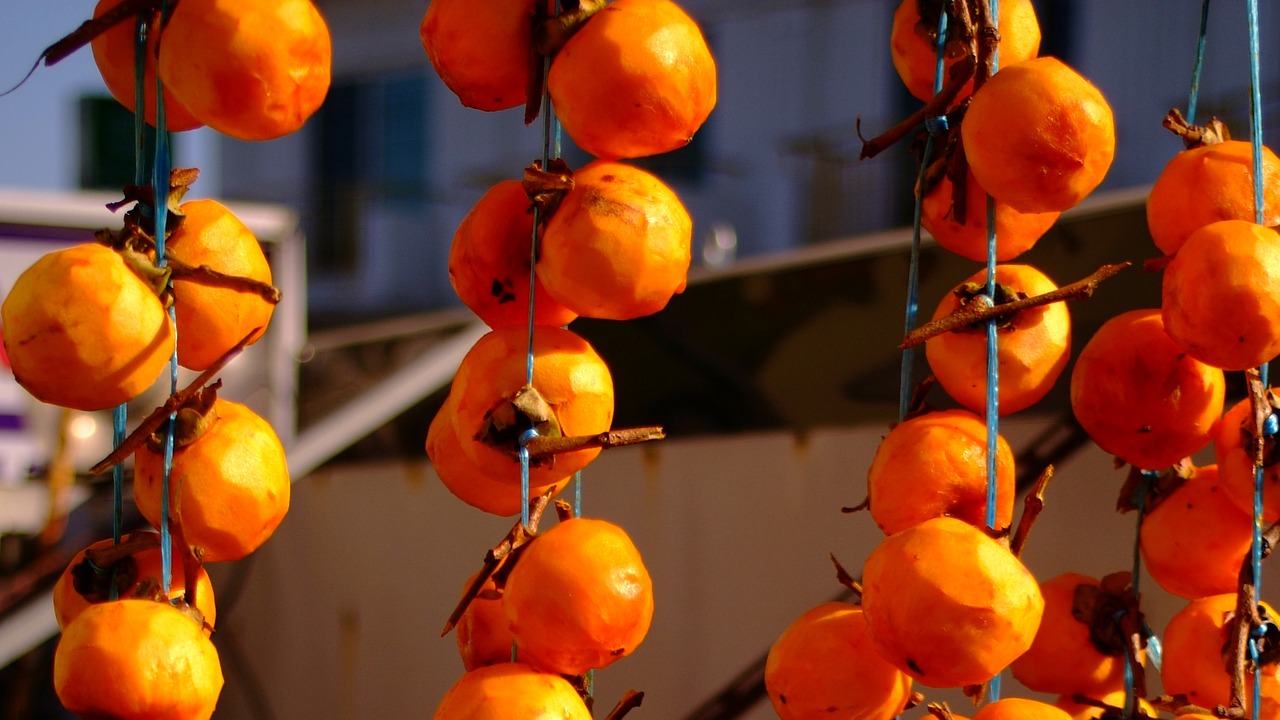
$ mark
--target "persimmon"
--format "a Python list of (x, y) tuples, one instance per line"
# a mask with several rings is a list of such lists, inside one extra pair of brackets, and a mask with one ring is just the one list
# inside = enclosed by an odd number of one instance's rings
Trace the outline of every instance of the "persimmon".
[(1156, 470), (1171, 466), (1207, 445), (1222, 412), (1225, 394), (1224, 373), (1199, 361), (1184, 352), (1166, 333), (1159, 309), (1142, 309), (1123, 312), (1102, 325), (1078, 356), (1071, 378), (1071, 403), (1076, 419), (1100, 448), (1141, 469)]
[[(1064, 301), (1021, 310), (999, 324), (997, 345), (999, 412), (1003, 416), (1025, 409), (1040, 400), (1052, 388), (1068, 362), (1071, 348), (1071, 325), (1069, 312)], [(925, 354), (933, 374), (946, 392), (960, 404), (976, 412), (985, 412), (987, 401), (987, 334), (985, 325), (979, 324), (933, 337), (926, 342)], [(1032, 296), (1056, 290), (1057, 286), (1039, 270), (1029, 265), (1001, 265), (996, 268), (997, 302)], [(938, 320), (971, 302), (980, 294), (985, 295), (987, 273), (985, 269), (973, 275), (942, 299), (932, 317)]]
[(1063, 211), (1076, 205), (1102, 182), (1113, 160), (1115, 147), (1114, 113), (1100, 91), (1081, 75), (1056, 58), (1044, 56), (1003, 67), (973, 95), (960, 130), (972, 174), (993, 197), (1024, 213)]
[(509, 574), (503, 593), (503, 604), (520, 660), (547, 671), (574, 676), (607, 666), (634, 651), (648, 633), (654, 608), (652, 581), (636, 547), (624, 530), (606, 520), (574, 518), (559, 523), (530, 542)]
[[(1235, 506), (1251, 518), (1253, 514), (1256, 477), (1252, 445), (1255, 438), (1253, 427), (1251, 400), (1246, 397), (1231, 407), (1223, 416), (1214, 438), (1214, 449), (1222, 490)], [(1280, 482), (1280, 464), (1274, 440), (1266, 437), (1263, 461), (1263, 521), (1269, 523), (1280, 520), (1280, 493), (1276, 490)], [(1272, 389), (1267, 392), (1273, 402), (1280, 401), (1280, 392)]]
[(1000, 699), (986, 704), (979, 708), (972, 716), (972, 720), (1067, 720), (1070, 716), (1062, 709), (1054, 705), (1026, 698), (1009, 697)]
[[(485, 666), (512, 661), (513, 639), (501, 597), (496, 595), (497, 590), (493, 579), (489, 578), (482, 587), (480, 594), (473, 599), (459, 619), (455, 628), (455, 639), (464, 668), (469, 671)], [(473, 574), (464, 587), (464, 591), (470, 587), (475, 578)]]
[[(132, 113), (136, 108), (136, 94), (135, 43), (136, 21), (125, 21), (111, 27), (91, 41), (92, 54), (104, 82), (111, 95)], [(147, 43), (144, 61), (144, 116), (147, 123), (154, 126), (156, 122), (156, 45), (160, 30), (159, 13), (155, 11), (147, 20)], [(167, 88), (163, 92), (166, 130), (175, 132), (195, 129), (203, 124), (178, 102)], [(95, 7), (93, 17), (97, 18), (120, 3), (121, 0), (99, 0)]]
[(297, 131), (320, 106), (330, 87), (331, 43), (328, 27), (311, 0), (185, 0), (175, 5), (163, 33), (158, 63), (159, 76), (175, 97), (196, 118), (213, 129), (241, 140), (271, 140)]
[(635, 158), (667, 152), (687, 145), (717, 103), (716, 64), (698, 25), (672, 0), (615, 0), (591, 17), (553, 57), (546, 85), (556, 113), (567, 134), (586, 152), (603, 159)]
[(497, 111), (522, 106), (526, 102), (536, 4), (535, 0), (488, 0), (484, 2), (469, 0), (430, 0), (420, 26), (420, 38), (429, 60), (442, 81), (459, 99), (462, 105), (484, 111)]
[[(139, 550), (108, 566), (98, 567), (86, 559), (86, 552), (113, 546), (112, 539), (98, 541), (76, 554), (55, 584), (52, 592), (54, 612), (60, 629), (64, 629), (89, 605), (111, 600), (111, 586), (115, 585), (118, 598), (129, 598), (142, 588), (149, 586), (157, 589), (162, 587), (162, 561), (158, 535), (149, 531), (140, 531), (146, 535), (155, 536), (155, 544)], [(196, 577), (195, 590), (195, 609), (201, 613), (206, 628), (212, 630), (216, 621), (216, 606), (212, 585), (207, 572), (201, 567)], [(187, 590), (183, 562), (175, 555), (171, 567), (171, 584), (168, 596), (172, 601), (182, 598)], [(122, 536), (122, 542), (127, 542), (139, 534)]]
[[(274, 304), (258, 292), (196, 277), (183, 277), (173, 279), (175, 315), (179, 330), (177, 344), (179, 364), (191, 370), (205, 370), (255, 329), (249, 344), (261, 338), (274, 311)], [(271, 268), (255, 236), (226, 206), (214, 200), (202, 199), (181, 203), (184, 220), (166, 241), (166, 253), (192, 267), (204, 266), (223, 275), (246, 278), (270, 287), (272, 280)]]
[(885, 659), (923, 685), (941, 688), (985, 683), (1031, 646), (1045, 605), (1036, 579), (1009, 550), (974, 526), (956, 518), (932, 518), (886, 538), (873, 551), (864, 564), (862, 580), (864, 613), (872, 644)]
[[(955, 409), (931, 412), (913, 417), (895, 426), (879, 444), (868, 472), (868, 495), (871, 516), (885, 534), (890, 535), (933, 517), (946, 516), (958, 518), (976, 526), (986, 526), (988, 491), (987, 460), (987, 427), (984, 421), (968, 410)], [(996, 469), (997, 491), (996, 530), (1008, 529), (1013, 514), (1015, 473), (1013, 451), (1003, 437), (998, 436)]]
[(541, 242), (541, 254), (535, 270), (549, 295), (582, 317), (624, 320), (652, 314), (664, 308), (672, 296), (684, 290), (691, 258), (692, 220), (676, 194), (656, 177), (633, 166), (611, 161), (594, 161), (574, 173), (574, 188), (568, 192), (546, 225)]
[[(1231, 698), (1231, 681), (1223, 651), (1228, 643), (1237, 600), (1236, 592), (1194, 599), (1170, 619), (1163, 634), (1163, 660), (1161, 668), (1161, 679), (1165, 693), (1186, 696), (1190, 703), (1202, 707), (1229, 706)], [(1257, 716), (1266, 720), (1280, 719), (1280, 664), (1269, 662), (1261, 666), (1261, 705)], [(1245, 714), (1249, 715), (1254, 683), (1254, 673), (1246, 671)], [(1274, 610), (1266, 602), (1259, 602), (1260, 609), (1275, 618)]]
[(504, 720), (518, 718), (530, 720), (591, 720), (591, 715), (582, 699), (570, 683), (562, 677), (535, 669), (526, 664), (509, 662), (482, 667), (468, 672), (448, 690), (433, 715), (433, 720)]
[[(920, 0), (903, 0), (894, 15), (890, 39), (890, 47), (894, 66), (910, 93), (921, 101), (928, 101), (934, 94), (937, 56), (936, 45), (936, 22), (931, 28), (922, 22), (919, 8)], [(1000, 36), (999, 55), (1001, 65), (1014, 64), (1037, 56), (1041, 39), (1041, 30), (1031, 0), (1003, 0), (999, 5), (998, 31)], [(951, 67), (959, 57), (952, 53), (945, 58), (944, 83)], [(969, 96), (972, 91), (972, 81), (966, 84), (957, 97), (957, 102)]]
[(1249, 554), (1252, 541), (1252, 513), (1246, 513), (1233, 503), (1220, 480), (1217, 465), (1194, 468), (1190, 478), (1144, 517), (1140, 531), (1140, 549), (1145, 566), (1152, 579), (1169, 593), (1190, 599), (1231, 592), (1238, 588), (1240, 565)]
[[(526, 380), (529, 339), (526, 329), (510, 328), (494, 330), (482, 337), (464, 357), (454, 379), (451, 392), (455, 431), (463, 452), (488, 478), (519, 483), (519, 437), (530, 424), (542, 435), (593, 435), (609, 430), (612, 420), (614, 400), (612, 378), (607, 365), (587, 342), (567, 329), (541, 326), (534, 329), (532, 342), (533, 358), (533, 385), (545, 406), (521, 409), (512, 400), (529, 397), (520, 394)], [(532, 460), (530, 484), (538, 487), (556, 483), (588, 465), (600, 452), (599, 448), (587, 448)], [(533, 418), (525, 410), (533, 410), (541, 417)]]
[(212, 716), (223, 682), (217, 651), (198, 623), (170, 604), (143, 599), (127, 599), (91, 605), (64, 628), (54, 656), (53, 675), (54, 688), (65, 709), (86, 718), (114, 718), (120, 720), (206, 720)]
[(1038, 630), (1029, 649), (1011, 663), (1011, 669), (1015, 678), (1030, 690), (1048, 693), (1098, 695), (1124, 687), (1125, 655), (1100, 652), (1092, 638), (1088, 618), (1078, 617), (1074, 612), (1077, 588), (1081, 586), (1100, 588), (1101, 584), (1096, 578), (1068, 571), (1041, 583), (1040, 587), (1044, 602), (1044, 610)]
[[(1101, 720), (1105, 708), (1093, 705), (1076, 702), (1073, 695), (1064, 694), (1058, 697), (1053, 704), (1066, 712), (1075, 720)], [(1122, 689), (1105, 693), (1096, 699), (1113, 708), (1124, 709), (1126, 701), (1126, 692)], [(1157, 718), (1158, 714), (1153, 705), (1145, 699), (1139, 698), (1136, 705), (1138, 717)], [(1177, 715), (1180, 720), (1209, 720), (1209, 716), (1199, 716), (1192, 714)]]
[[(205, 417), (208, 424), (191, 443), (175, 448), (170, 475), (170, 515), (180, 520), (185, 539), (199, 558), (209, 563), (244, 558), (269, 538), (288, 511), (291, 485), (282, 444), (270, 424), (244, 405), (218, 397)], [(162, 448), (145, 446), (135, 453), (134, 493), (139, 512), (154, 526), (160, 525), (164, 458)]]
[(114, 250), (98, 244), (86, 244), (48, 253), (20, 275), (5, 298), (0, 313), (5, 349), (16, 380), (39, 401), (89, 412), (114, 407), (143, 393), (158, 377), (174, 351), (174, 330), (154, 288), (146, 282)]
[[(1147, 199), (1146, 212), (1149, 231), (1157, 247), (1167, 255), (1174, 255), (1193, 231), (1217, 221), (1234, 219), (1252, 222), (1255, 218), (1252, 144), (1244, 141), (1229, 140), (1183, 150), (1172, 158), (1154, 182)], [(1280, 225), (1280, 160), (1269, 148), (1263, 147), (1263, 159), (1265, 226)]]
[[(988, 254), (987, 209), (987, 193), (973, 176), (969, 171), (964, 196), (964, 223), (957, 222), (953, 206), (953, 183), (945, 175), (923, 198), (921, 208), (921, 224), (944, 249), (978, 262), (985, 262)], [(1057, 220), (1060, 212), (1032, 213), (1019, 212), (1003, 202), (995, 202), (996, 232), (996, 259), (1000, 262), (1009, 261), (1032, 248)]]
[(837, 717), (861, 720), (891, 720), (904, 710), (910, 698), (912, 682), (910, 678), (881, 658), (870, 644), (862, 608), (842, 602), (827, 602), (809, 610), (787, 627), (770, 648), (764, 671), (764, 682), (772, 705), (781, 720), (808, 720)]
[(1243, 370), (1263, 364), (1280, 354), (1280, 232), (1243, 220), (1223, 220), (1206, 225), (1191, 233), (1164, 270), (1162, 289), (1162, 311), (1168, 335), (1192, 356), (1207, 364), (1227, 370)]
[[(430, 423), (426, 439), (426, 451), (438, 476), (447, 489), (456, 497), (471, 506), (493, 515), (508, 516), (519, 514), (523, 511), (518, 465), (510, 465), (504, 468), (510, 477), (497, 478), (491, 477), (464, 453), (454, 427), (452, 408), (447, 401)], [(529, 492), (530, 498), (540, 496), (553, 487), (559, 492), (572, 479), (571, 475), (549, 484), (531, 485)]]
[[(524, 327), (529, 323), (529, 287), (531, 274), (533, 226), (532, 206), (520, 181), (503, 181), (490, 188), (464, 218), (454, 234), (448, 264), (450, 281), (459, 298), (491, 328)], [(534, 287), (534, 325), (562, 326), (569, 324), (577, 315), (547, 293), (541, 281), (537, 280)]]

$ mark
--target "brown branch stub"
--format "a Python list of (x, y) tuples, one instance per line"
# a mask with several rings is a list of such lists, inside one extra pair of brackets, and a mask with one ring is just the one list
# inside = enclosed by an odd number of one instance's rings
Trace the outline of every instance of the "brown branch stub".
[(838, 560), (832, 552), (828, 555), (836, 570), (837, 581), (843, 586), (855, 594), (854, 604), (860, 604), (863, 592), (862, 587), (852, 574), (848, 572)]
[(606, 716), (604, 720), (620, 720), (626, 716), (631, 710), (639, 707), (643, 701), (644, 693), (639, 691), (631, 690), (627, 690), (619, 701), (611, 711)]
[(942, 90), (918, 110), (883, 133), (864, 142), (860, 154), (860, 160), (874, 157), (903, 139), (924, 123), (927, 119), (944, 115), (953, 103), (960, 92), (973, 76), (975, 66), (975, 62), (972, 56), (966, 56), (954, 63), (948, 72), (948, 79)]
[(1192, 125), (1177, 108), (1171, 108), (1162, 122), (1162, 126), (1182, 139), (1187, 149), (1220, 143), (1231, 139), (1229, 130), (1223, 122), (1216, 117), (1212, 118), (1204, 125)]
[(666, 434), (661, 426), (648, 426), (643, 427), (612, 430), (593, 435), (561, 437), (546, 437), (540, 436), (531, 439), (525, 444), (532, 458), (542, 458), (562, 453), (591, 448), (607, 449), (664, 439)]
[(1047, 465), (1039, 476), (1032, 490), (1024, 499), (1024, 509), (1010, 544), (1010, 550), (1015, 557), (1020, 557), (1028, 538), (1037, 518), (1044, 508), (1045, 502), (1044, 497), (1046, 489), (1054, 474), (1054, 469), (1053, 465)]
[(940, 720), (956, 720), (954, 715), (946, 702), (937, 703), (932, 701), (925, 706), (930, 715)]
[(1065, 300), (1091, 297), (1100, 284), (1131, 265), (1128, 261), (1119, 264), (1105, 265), (1086, 278), (1044, 294), (992, 305), (967, 304), (948, 315), (926, 324), (909, 333), (899, 347), (903, 349), (920, 345), (935, 336), (989, 320), (1007, 318), (1023, 310)]
[(538, 18), (534, 26), (534, 44), (538, 53), (546, 57), (553, 57), (576, 32), (581, 29), (594, 14), (605, 7), (607, 0), (578, 0), (577, 7), (562, 11), (559, 15)]
[(540, 161), (536, 161), (524, 170), (523, 187), (533, 207), (537, 209), (539, 224), (545, 224), (554, 213), (565, 195), (574, 188), (573, 172), (562, 158), (554, 158), (549, 161), (545, 169)]
[[(1144, 513), (1149, 513), (1162, 503), (1191, 477), (1195, 469), (1190, 458), (1183, 458), (1177, 464), (1154, 475), (1148, 475), (1138, 468), (1131, 466), (1118, 496), (1116, 510), (1122, 514), (1142, 509)], [(1118, 461), (1118, 465), (1124, 465), (1123, 461)]]
[(116, 25), (145, 13), (152, 14), (159, 13), (161, 6), (160, 0), (123, 0), (99, 16), (86, 21), (73, 31), (45, 49), (41, 54), (41, 59), (46, 66), (51, 66), (61, 61), (89, 43), (94, 39)]
[(975, 26), (975, 38), (977, 62), (973, 88), (976, 93), (995, 72), (996, 53), (1001, 38), (997, 25), (992, 16), (989, 0), (976, 0), (974, 4)]

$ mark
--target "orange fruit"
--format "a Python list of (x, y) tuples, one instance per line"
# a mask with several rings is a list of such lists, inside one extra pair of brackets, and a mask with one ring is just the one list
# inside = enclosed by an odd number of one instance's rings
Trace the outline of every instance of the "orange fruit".
[[(454, 415), (454, 430), (465, 454), (486, 477), (519, 484), (519, 436), (528, 424), (513, 410), (511, 400), (525, 386), (529, 340), (526, 329), (504, 328), (487, 333), (466, 353), (455, 376), (450, 394)], [(570, 436), (597, 434), (609, 430), (613, 413), (613, 386), (608, 367), (585, 340), (568, 330), (552, 327), (535, 327), (533, 335), (533, 386), (550, 407), (550, 421), (539, 428), (539, 434)], [(570, 451), (531, 462), (530, 485), (539, 487), (557, 483), (589, 464), (601, 451), (597, 448)]]
[(539, 671), (522, 663), (501, 663), (469, 671), (449, 689), (433, 714), (433, 720), (502, 720), (518, 718), (530, 720), (591, 720), (591, 715), (584, 702), (567, 680), (557, 675)]
[(1227, 370), (1242, 370), (1263, 364), (1280, 354), (1280, 232), (1244, 220), (1224, 220), (1209, 224), (1191, 233), (1164, 270), (1162, 290), (1162, 311), (1168, 335), (1192, 356), (1207, 364)]
[(199, 624), (174, 607), (164, 603), (141, 599), (127, 599), (91, 605), (64, 629), (54, 656), (53, 681), (58, 697), (67, 710), (86, 718), (114, 718), (120, 720), (207, 720), (213, 713), (223, 682), (217, 652)]
[(331, 43), (326, 22), (310, 0), (185, 0), (175, 5), (163, 35), (158, 63), (160, 78), (192, 115), (213, 129), (241, 140), (269, 140), (297, 131), (322, 104), (330, 85)]
[(100, 244), (85, 244), (46, 254), (18, 277), (0, 308), (5, 350), (17, 381), (39, 401), (90, 412), (113, 407), (142, 394), (158, 377), (174, 351), (174, 331), (156, 292), (133, 272), (119, 254)]
[[(86, 560), (86, 551), (109, 547), (114, 543), (110, 538), (95, 543), (77, 553), (57, 581), (52, 592), (55, 615), (60, 629), (64, 629), (86, 608), (93, 604), (110, 600), (111, 583), (116, 584), (118, 598), (129, 598), (145, 583), (157, 588), (162, 587), (162, 559), (159, 545), (143, 549), (108, 567), (97, 568)], [(196, 579), (195, 594), (196, 609), (202, 613), (206, 627), (211, 630), (215, 626), (216, 608), (212, 586), (207, 572), (201, 567)], [(168, 596), (172, 600), (178, 600), (186, 594), (184, 565), (175, 553), (171, 566), (171, 584)], [(126, 534), (121, 541), (127, 541), (131, 536)]]
[(582, 317), (625, 320), (652, 314), (664, 308), (672, 296), (684, 290), (691, 258), (692, 220), (676, 194), (656, 177), (638, 168), (612, 161), (594, 161), (574, 173), (574, 185), (548, 221), (542, 236), (537, 275), (551, 296)]
[[(997, 346), (999, 385), (998, 411), (1001, 416), (1030, 407), (1049, 392), (1068, 363), (1071, 345), (1071, 322), (1065, 301), (1026, 309), (999, 323)], [(960, 404), (976, 412), (985, 413), (987, 402), (987, 333), (985, 324), (978, 324), (933, 337), (926, 342), (925, 354), (933, 374), (946, 392)], [(1034, 296), (1055, 290), (1057, 286), (1039, 270), (1029, 265), (1001, 265), (996, 267), (997, 299)], [(973, 275), (942, 299), (932, 317), (939, 319), (966, 305), (978, 294), (985, 294), (987, 273), (985, 269)]]
[[(910, 93), (922, 101), (928, 101), (934, 93), (937, 53), (933, 37), (936, 33), (936, 23), (931, 27), (922, 26), (918, 0), (903, 0), (894, 14), (890, 43), (893, 64)], [(1000, 35), (999, 62), (1002, 67), (1037, 57), (1042, 33), (1031, 0), (1002, 0), (999, 5), (998, 30)], [(957, 102), (970, 95), (973, 86), (970, 80), (957, 96)], [(947, 72), (959, 57), (946, 57), (943, 81), (947, 79)]]
[(928, 520), (886, 538), (867, 558), (862, 572), (863, 608), (872, 644), (882, 657), (923, 685), (940, 688), (985, 683), (1030, 647), (1040, 622), (1045, 603), (1035, 578), (1009, 550), (969, 523), (953, 518), (942, 517)]
[(1140, 531), (1140, 548), (1145, 567), (1153, 579), (1168, 592), (1189, 599), (1236, 591), (1241, 564), (1249, 554), (1252, 541), (1252, 513), (1245, 513), (1232, 502), (1219, 479), (1217, 465), (1194, 468), (1192, 476), (1144, 517)]
[(556, 114), (568, 135), (586, 152), (603, 159), (635, 158), (667, 152), (685, 146), (712, 111), (717, 99), (716, 65), (699, 27), (677, 4), (668, 0), (615, 0), (594, 15), (562, 47), (552, 61), (546, 85)]
[[(513, 637), (509, 627), (501, 597), (486, 597), (485, 593), (496, 592), (494, 582), (491, 577), (484, 585), (481, 594), (471, 601), (455, 627), (455, 639), (464, 668), (469, 671), (485, 666), (512, 661)], [(464, 586), (464, 593), (474, 580), (474, 574)]]
[(1100, 91), (1077, 72), (1056, 58), (1045, 56), (1003, 67), (973, 95), (961, 129), (964, 148), (973, 175), (993, 197), (1024, 213), (1062, 211), (1076, 205), (1103, 181), (1114, 157), (1115, 133), (1112, 110)]
[[(1152, 186), (1146, 205), (1148, 228), (1157, 247), (1167, 255), (1175, 254), (1191, 233), (1206, 225), (1222, 220), (1255, 221), (1252, 145), (1248, 141), (1229, 140), (1181, 151), (1170, 160)], [(1280, 159), (1268, 148), (1263, 147), (1263, 158), (1265, 226), (1280, 225)]]
[(523, 105), (526, 101), (529, 69), (531, 61), (535, 0), (430, 0), (420, 27), (420, 38), (430, 62), (441, 79), (466, 107), (487, 111), (503, 110)]
[(1102, 653), (1092, 640), (1087, 618), (1077, 617), (1074, 612), (1076, 590), (1078, 586), (1100, 587), (1099, 580), (1077, 573), (1067, 572), (1041, 583), (1040, 587), (1044, 600), (1044, 610), (1040, 625), (1029, 649), (1012, 662), (1011, 669), (1015, 678), (1030, 690), (1048, 693), (1098, 695), (1124, 687), (1125, 656)]
[[(946, 516), (958, 518), (976, 526), (986, 526), (988, 490), (987, 461), (987, 428), (985, 422), (970, 411), (957, 409), (931, 412), (913, 417), (895, 426), (879, 445), (868, 472), (868, 494), (871, 516), (887, 536), (934, 517)], [(1010, 525), (1013, 515), (1015, 472), (1012, 450), (1003, 437), (997, 437), (997, 490), (996, 528), (1003, 531)]]
[[(987, 219), (987, 193), (969, 171), (964, 196), (965, 213), (963, 225), (956, 221), (953, 211), (953, 183), (945, 175), (923, 198), (921, 208), (921, 224), (944, 249), (978, 262), (985, 262), (988, 254)], [(1003, 202), (995, 202), (996, 232), (996, 259), (1001, 262), (1009, 261), (1030, 249), (1057, 220), (1060, 212), (1032, 213), (1019, 212)]]
[(1099, 447), (1141, 469), (1156, 470), (1168, 467), (1202, 449), (1209, 441), (1222, 412), (1225, 394), (1224, 373), (1189, 356), (1166, 334), (1160, 310), (1146, 309), (1124, 312), (1103, 324), (1080, 353), (1071, 377), (1071, 405), (1076, 418)]
[(810, 720), (837, 717), (864, 720), (891, 720), (904, 710), (911, 694), (912, 679), (881, 658), (870, 645), (862, 608), (842, 602), (826, 602), (804, 613), (785, 630), (771, 646), (764, 669), (764, 681), (773, 708), (781, 720)]
[[(1236, 592), (1195, 599), (1171, 618), (1163, 633), (1163, 658), (1161, 678), (1165, 693), (1186, 695), (1190, 703), (1201, 707), (1212, 708), (1218, 705), (1229, 706), (1231, 678), (1228, 673), (1223, 650), (1229, 639), (1229, 620), (1234, 615), (1237, 599)], [(1272, 662), (1261, 667), (1261, 705), (1257, 716), (1266, 720), (1280, 719), (1280, 664)], [(1253, 673), (1246, 671), (1245, 714), (1249, 715), (1254, 683)], [(1267, 603), (1259, 602), (1271, 618), (1276, 614)]]
[[(270, 537), (288, 510), (291, 485), (282, 444), (269, 424), (245, 405), (218, 398), (211, 409), (213, 420), (206, 431), (189, 445), (175, 449), (170, 476), (170, 515), (180, 520), (186, 541), (203, 561), (212, 562), (242, 559)], [(158, 526), (162, 515), (163, 453), (144, 446), (135, 454), (134, 493), (139, 512), (154, 526)]]
[(654, 608), (652, 582), (634, 543), (621, 528), (605, 520), (576, 518), (561, 522), (536, 538), (523, 552), (508, 577), (503, 594), (503, 604), (517, 647), (517, 658), (536, 667), (563, 675), (576, 675), (607, 666), (634, 651), (648, 633)]
[[(1103, 708), (1075, 702), (1072, 695), (1060, 695), (1053, 704), (1066, 712), (1075, 720), (1100, 720), (1103, 713)], [(1124, 709), (1126, 700), (1126, 694), (1123, 689), (1102, 694), (1097, 699), (1114, 708)], [(1139, 698), (1137, 703), (1138, 715), (1156, 719), (1158, 714), (1154, 707), (1147, 700)], [(1181, 720), (1209, 720), (1209, 716), (1198, 716), (1194, 714), (1182, 714), (1177, 717)]]
[[(529, 285), (531, 276), (533, 219), (530, 201), (519, 181), (504, 181), (490, 188), (464, 218), (454, 236), (448, 261), (450, 282), (463, 303), (474, 312), (491, 328), (526, 327), (529, 322)], [(577, 314), (549, 296), (541, 282), (537, 281), (534, 288), (534, 325), (565, 326), (576, 318)]]
[[(1254, 511), (1254, 499), (1256, 478), (1252, 446), (1253, 437), (1251, 400), (1247, 397), (1233, 405), (1223, 416), (1214, 439), (1214, 449), (1221, 486), (1226, 496), (1239, 509), (1251, 518)], [(1263, 521), (1269, 523), (1280, 520), (1280, 496), (1275, 487), (1280, 481), (1280, 465), (1276, 461), (1274, 439), (1267, 439), (1264, 452), (1263, 495)], [(1269, 391), (1272, 399), (1280, 399), (1280, 393), (1273, 389)]]
[[(179, 364), (191, 370), (204, 370), (257, 328), (250, 344), (260, 339), (274, 311), (274, 305), (256, 292), (231, 288), (198, 278), (173, 279), (175, 315), (179, 330), (177, 339)], [(166, 241), (166, 254), (191, 266), (204, 266), (226, 275), (244, 277), (270, 286), (272, 279), (271, 268), (255, 236), (230, 210), (217, 201), (205, 199), (186, 202), (179, 207), (185, 219)]]
[[(432, 420), (426, 438), (426, 450), (438, 477), (454, 496), (471, 506), (493, 515), (510, 516), (520, 514), (523, 509), (518, 465), (510, 465), (504, 468), (508, 475), (514, 473), (515, 477), (492, 478), (464, 453), (454, 428), (452, 408), (447, 400), (445, 404)], [(569, 475), (548, 485), (530, 485), (529, 498), (540, 496), (553, 486), (558, 493), (573, 478)]]
[[(90, 41), (92, 54), (104, 82), (110, 94), (132, 113), (136, 110), (135, 45), (136, 20), (127, 20), (110, 28)], [(156, 45), (159, 32), (159, 12), (148, 18), (147, 45), (144, 61), (144, 110), (146, 122), (154, 127), (156, 120), (155, 90), (156, 86)], [(173, 132), (189, 130), (200, 127), (202, 123), (191, 115), (189, 111), (178, 102), (166, 87), (164, 94), (166, 129)], [(94, 9), (94, 19), (119, 4), (121, 0), (99, 0)]]
[(1024, 698), (1009, 697), (985, 704), (973, 714), (972, 720), (1067, 720), (1070, 716), (1062, 709), (1053, 705), (1035, 700)]

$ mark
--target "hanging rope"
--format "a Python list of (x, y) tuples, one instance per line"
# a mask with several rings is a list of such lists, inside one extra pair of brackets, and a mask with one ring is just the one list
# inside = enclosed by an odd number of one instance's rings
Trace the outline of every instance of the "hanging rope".
[[(986, 410), (987, 438), (987, 526), (994, 530), (997, 524), (998, 489), (997, 472), (998, 435), (999, 431), (999, 408), (998, 329), (996, 319), (987, 320), (987, 387)], [(986, 202), (987, 238), (987, 283), (986, 292), (989, 301), (994, 305), (996, 296), (996, 261), (997, 234), (995, 218), (995, 200), (988, 194)], [(987, 697), (991, 703), (1001, 698), (1001, 676), (998, 674), (989, 681)], [(998, 0), (989, 0), (992, 26), (999, 28), (999, 13)], [(997, 72), (999, 67), (999, 44), (992, 53), (992, 73)]]
[(1188, 104), (1186, 116), (1188, 124), (1194, 124), (1197, 111), (1199, 89), (1202, 73), (1207, 34), (1207, 28), (1210, 0), (1203, 0), (1201, 12), (1200, 26)]

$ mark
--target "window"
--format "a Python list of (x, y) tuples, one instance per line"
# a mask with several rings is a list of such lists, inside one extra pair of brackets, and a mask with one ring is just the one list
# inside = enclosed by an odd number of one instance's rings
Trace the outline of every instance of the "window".
[[(83, 96), (79, 102), (80, 151), (79, 166), (79, 183), (82, 188), (119, 191), (126, 185), (135, 183), (135, 137), (134, 114), (109, 95)], [(153, 127), (146, 124), (144, 134), (144, 157), (148, 174), (153, 160), (156, 134)]]

